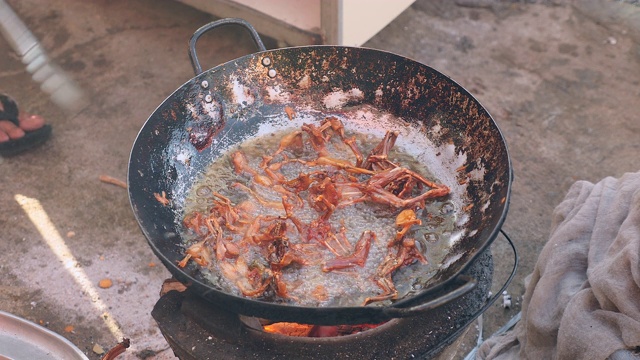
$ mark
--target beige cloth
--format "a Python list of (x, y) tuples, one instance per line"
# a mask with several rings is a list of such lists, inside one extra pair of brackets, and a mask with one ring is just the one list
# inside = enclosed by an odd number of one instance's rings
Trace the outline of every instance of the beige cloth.
[(532, 274), (526, 278), (521, 320), (513, 329), (501, 336), (491, 337), (481, 345), (476, 355), (476, 359), (606, 359), (619, 349), (638, 351), (640, 344), (640, 173), (626, 173), (620, 179), (606, 178), (595, 185), (585, 181), (579, 181), (572, 186), (563, 202), (558, 205), (553, 214), (551, 234), (548, 242), (541, 252)]

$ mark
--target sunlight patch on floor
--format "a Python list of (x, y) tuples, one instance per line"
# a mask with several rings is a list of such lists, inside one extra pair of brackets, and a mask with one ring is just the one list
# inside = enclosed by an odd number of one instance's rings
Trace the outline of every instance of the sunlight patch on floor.
[(121, 341), (124, 336), (112, 315), (107, 311), (108, 307), (100, 298), (96, 288), (88, 277), (67, 246), (62, 237), (37, 199), (30, 198), (16, 193), (14, 198), (26, 213), (42, 237), (50, 248), (60, 261), (65, 269), (73, 278), (76, 283), (89, 298), (94, 308), (101, 314), (100, 318), (104, 321), (106, 326), (117, 341)]

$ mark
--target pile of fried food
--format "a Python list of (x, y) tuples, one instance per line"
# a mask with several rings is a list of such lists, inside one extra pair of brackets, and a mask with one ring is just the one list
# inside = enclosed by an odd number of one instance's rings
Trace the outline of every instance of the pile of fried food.
[[(178, 266), (185, 267), (190, 260), (205, 268), (214, 265), (219, 273), (236, 286), (244, 296), (256, 298), (266, 297), (266, 292), (281, 300), (295, 301), (283, 279), (283, 271), (292, 267), (319, 266), (324, 273), (347, 270), (363, 266), (368, 261), (376, 261), (378, 265), (372, 280), (382, 291), (365, 299), (364, 304), (397, 298), (398, 293), (392, 279), (393, 273), (402, 267), (417, 262), (428, 263), (415, 240), (409, 236), (411, 227), (422, 224), (415, 211), (425, 207), (425, 201), (446, 196), (450, 191), (447, 186), (430, 181), (418, 173), (391, 161), (388, 156), (400, 132), (388, 130), (383, 138), (365, 157), (358, 147), (355, 136), (346, 137), (343, 122), (335, 117), (327, 117), (317, 125), (304, 123), (300, 129), (286, 134), (275, 151), (263, 153), (258, 166), (251, 166), (246, 154), (239, 150), (232, 152), (231, 160), (235, 173), (247, 181), (230, 184), (234, 191), (244, 192), (248, 199), (236, 204), (218, 191), (212, 191), (212, 204), (206, 212), (197, 211), (186, 214), (183, 220), (184, 227), (197, 236), (198, 241), (189, 246)], [(387, 244), (388, 253), (381, 259), (368, 259), (371, 243), (379, 241), (373, 231), (365, 230), (354, 245), (330, 221), (336, 209), (362, 204), (373, 203), (389, 207), (395, 216), (396, 231)], [(331, 144), (347, 145), (356, 161), (333, 157), (328, 149)], [(265, 198), (256, 191), (256, 187), (265, 187), (280, 194), (280, 202)], [(302, 208), (313, 209), (317, 215), (310, 221), (302, 221), (295, 211)], [(284, 168), (293, 164), (304, 167), (295, 177), (285, 176)], [(250, 252), (262, 253), (262, 262), (248, 261), (244, 256)], [(317, 257), (317, 248), (331, 252), (331, 258)], [(279, 215), (266, 215), (258, 211), (259, 207), (271, 209)], [(306, 148), (311, 150), (315, 158), (300, 156)], [(297, 241), (290, 241), (289, 234), (296, 232)], [(323, 291), (320, 283), (316, 295), (320, 298)]]

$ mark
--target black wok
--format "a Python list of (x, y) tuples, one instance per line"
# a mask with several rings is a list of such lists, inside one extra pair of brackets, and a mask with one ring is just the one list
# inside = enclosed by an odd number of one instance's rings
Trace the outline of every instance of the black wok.
[[(204, 26), (195, 33), (190, 42), (190, 56), (196, 75), (170, 95), (154, 112), (140, 130), (131, 152), (128, 175), (129, 195), (134, 214), (150, 246), (173, 276), (213, 304), (241, 314), (283, 321), (321, 324), (376, 323), (395, 318), (421, 314), (465, 294), (475, 286), (475, 279), (460, 275), (495, 239), (507, 214), (512, 178), (511, 162), (503, 136), (490, 115), (471, 94), (445, 75), (425, 65), (391, 53), (371, 49), (334, 46), (314, 46), (266, 50), (254, 29), (241, 19), (225, 19)], [(423, 289), (405, 295), (392, 304), (372, 304), (368, 306), (312, 307), (275, 303), (235, 296), (206, 280), (197, 265), (180, 268), (176, 264), (185, 256), (180, 226), (185, 197), (199, 174), (232, 146), (267, 133), (292, 126), (285, 113), (285, 106), (292, 106), (301, 117), (314, 116), (321, 120), (323, 114), (338, 114), (348, 129), (383, 135), (386, 129), (400, 130), (404, 145), (431, 170), (438, 180), (451, 188), (450, 199), (458, 213), (459, 228), (435, 272), (415, 274)], [(227, 24), (241, 25), (249, 30), (260, 51), (237, 59), (203, 72), (197, 59), (195, 46), (199, 37), (208, 30)], [(155, 196), (163, 191), (171, 202), (164, 206)]]

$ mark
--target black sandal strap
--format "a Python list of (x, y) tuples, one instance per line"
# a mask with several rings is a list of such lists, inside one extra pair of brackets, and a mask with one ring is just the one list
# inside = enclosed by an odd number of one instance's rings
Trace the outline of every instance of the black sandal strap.
[(19, 121), (18, 117), (19, 113), (18, 107), (16, 103), (13, 99), (8, 96), (4, 94), (0, 94), (0, 103), (2, 103), (3, 109), (0, 113), (0, 120), (8, 120), (12, 122), (17, 126), (19, 126)]

